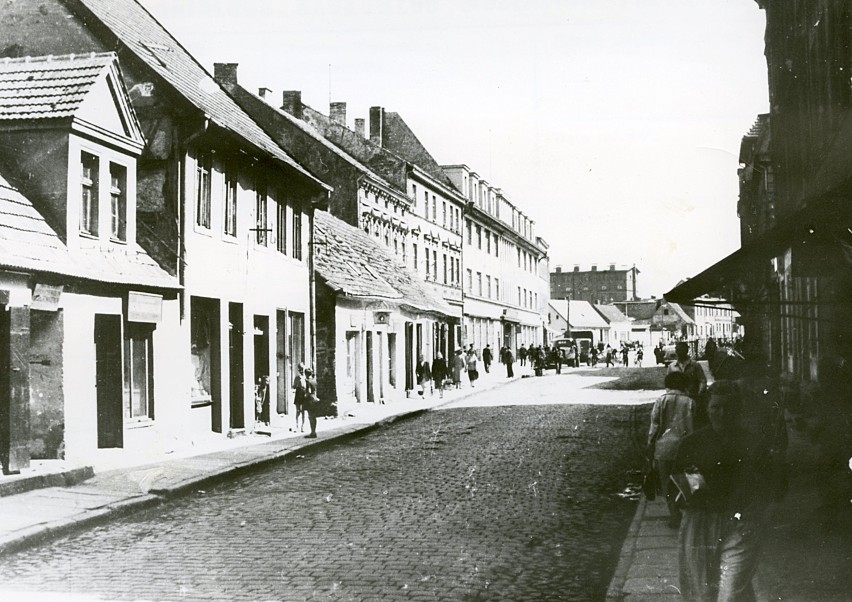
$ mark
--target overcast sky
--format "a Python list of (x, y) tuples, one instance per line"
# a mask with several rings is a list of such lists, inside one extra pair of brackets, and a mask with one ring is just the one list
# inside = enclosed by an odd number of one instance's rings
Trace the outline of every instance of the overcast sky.
[(683, 278), (693, 276), (740, 246), (736, 213), (738, 152), (741, 138), (768, 104), (763, 40), (764, 16), (752, 0), (181, 0), (142, 0), (143, 5), (212, 73), (214, 62), (239, 62), (239, 82), (248, 89), (270, 88), (278, 99), (282, 90), (301, 90), (304, 102), (327, 114), (329, 100), (348, 102), (348, 126), (375, 105), (400, 114), (440, 164), (465, 163), (502, 191), (536, 222), (537, 233), (549, 243), (551, 267), (635, 265), (640, 269), (639, 293), (660, 296)]

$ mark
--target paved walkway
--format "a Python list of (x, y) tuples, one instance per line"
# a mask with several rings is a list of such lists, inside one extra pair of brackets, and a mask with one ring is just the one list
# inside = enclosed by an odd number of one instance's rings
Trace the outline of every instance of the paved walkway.
[[(760, 563), (753, 585), (758, 602), (850, 600), (852, 596), (852, 515), (849, 506), (832, 511), (824, 506), (818, 492), (817, 466), (807, 457), (809, 445), (799, 433), (791, 432), (787, 458), (790, 464), (790, 487), (783, 500), (772, 508), (770, 523), (765, 534)], [(667, 526), (668, 511), (662, 497), (649, 502), (642, 496), (622, 548), (620, 559), (607, 592), (607, 600), (629, 602), (680, 601), (678, 574), (678, 532)]]

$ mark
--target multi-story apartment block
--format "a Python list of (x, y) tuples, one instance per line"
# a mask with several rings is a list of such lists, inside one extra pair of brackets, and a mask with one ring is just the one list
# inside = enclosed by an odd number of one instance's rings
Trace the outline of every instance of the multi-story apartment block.
[[(256, 95), (239, 84), (236, 64), (215, 64), (215, 77), (244, 109), (265, 128), (282, 147), (333, 187), (328, 210), (336, 219), (321, 219), (323, 238), (318, 243), (318, 275), (324, 285), (318, 288), (317, 368), (320, 397), (335, 405), (328, 408), (343, 413), (353, 404), (388, 399), (396, 393), (409, 393), (415, 387), (415, 362), (420, 355), (431, 359), (437, 352), (448, 354), (458, 340), (456, 332), (460, 319), (460, 209), (453, 211), (446, 199), (453, 192), (417, 167), (365, 136), (362, 119), (358, 132), (346, 127), (346, 103), (332, 102), (328, 116), (302, 103), (300, 91), (284, 91), (280, 108), (273, 105), (267, 88)], [(370, 237), (399, 263), (398, 271), (407, 272), (420, 281), (422, 294), (401, 293), (394, 287), (374, 286), (371, 269), (363, 269), (351, 252), (353, 246), (365, 249), (362, 238), (345, 231), (344, 223)], [(343, 267), (359, 272), (356, 281), (337, 287), (328, 285), (342, 280), (332, 258), (339, 255)], [(381, 129), (381, 112), (375, 109), (375, 127)], [(367, 251), (376, 257), (377, 267), (385, 254)], [(385, 291), (358, 295), (357, 290)], [(453, 301), (455, 309), (444, 301)]]
[(610, 264), (607, 270), (599, 270), (597, 265), (592, 265), (590, 270), (582, 270), (576, 264), (571, 271), (564, 271), (558, 265), (550, 275), (550, 298), (557, 299), (584, 300), (594, 304), (607, 304), (618, 302), (637, 300), (637, 278), (639, 271), (635, 266), (627, 267), (618, 267), (614, 264)]
[(464, 218), (463, 243), (464, 247), (463, 282), (465, 296), (464, 313), (465, 342), (478, 350), (490, 345), (495, 351), (505, 346), (515, 351), (521, 344), (530, 345), (543, 344), (548, 302), (548, 283), (547, 244), (535, 234), (534, 222), (506, 197), (502, 190), (492, 186), (466, 165), (447, 165), (442, 168), (456, 188), (462, 191), (467, 202)]
[[(28, 55), (86, 54), (115, 50), (121, 65), (121, 75), (143, 135), (144, 147), (136, 162), (136, 234), (138, 242), (179, 285), (180, 339), (169, 347), (154, 344), (154, 365), (161, 361), (155, 355), (168, 352), (168, 365), (183, 375), (169, 388), (168, 403), (157, 403), (157, 412), (141, 422), (136, 415), (116, 420), (125, 432), (132, 427), (135, 437), (146, 431), (152, 440), (184, 442), (255, 429), (264, 423), (281, 424), (289, 411), (290, 381), (295, 363), (312, 358), (312, 216), (315, 206), (325, 205), (330, 189), (297, 163), (251, 119), (158, 21), (135, 0), (23, 1), (5, 6), (0, 32), (7, 54)], [(83, 155), (80, 186), (99, 184), (106, 191), (105, 157), (96, 170), (92, 160)], [(98, 438), (98, 449), (124, 447), (118, 435)], [(81, 428), (95, 428), (96, 420), (80, 421)], [(114, 341), (117, 327), (103, 331)], [(17, 161), (27, 161), (28, 153), (21, 153)], [(121, 177), (112, 189), (121, 191)], [(104, 215), (99, 227), (109, 227)]]

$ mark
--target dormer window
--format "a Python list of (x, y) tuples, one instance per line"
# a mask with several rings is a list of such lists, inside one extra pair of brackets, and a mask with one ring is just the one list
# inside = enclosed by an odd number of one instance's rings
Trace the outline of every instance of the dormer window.
[(110, 164), (110, 171), (111, 180), (110, 193), (111, 229), (111, 238), (120, 241), (126, 241), (126, 214), (127, 210), (126, 193), (126, 169), (122, 166), (115, 164)]
[(80, 209), (80, 229), (81, 233), (97, 236), (98, 230), (98, 158), (94, 155), (87, 153), (82, 153), (81, 160), (81, 186)]

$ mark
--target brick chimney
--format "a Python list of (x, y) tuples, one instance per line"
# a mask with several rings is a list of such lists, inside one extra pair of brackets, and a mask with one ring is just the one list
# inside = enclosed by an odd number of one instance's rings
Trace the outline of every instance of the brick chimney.
[(597, 266), (596, 264), (592, 264), (591, 267), (591, 271), (597, 271)]
[(292, 115), (298, 119), (302, 119), (302, 112), (301, 91), (283, 91), (282, 96), (282, 104), (281, 109), (286, 112)]
[(272, 96), (272, 90), (266, 87), (262, 87), (258, 89), (258, 96), (266, 102), (271, 104)]
[(214, 63), (214, 79), (225, 87), (236, 86), (238, 83), (237, 73), (238, 63)]
[(579, 272), (580, 270), (580, 266), (578, 265), (574, 265), (573, 270), (575, 272)]
[(616, 268), (616, 264), (612, 263), (611, 263), (609, 268), (611, 272), (612, 271), (615, 271)]
[(354, 120), (355, 126), (355, 130), (358, 135), (362, 138), (364, 138), (366, 134), (365, 133), (365, 118), (357, 118)]
[(562, 267), (561, 265), (557, 265), (555, 268), (555, 272), (558, 273), (562, 273)]
[(379, 146), (382, 146), (383, 140), (384, 118), (384, 108), (377, 106), (369, 108), (370, 130), (370, 141)]
[(330, 105), (329, 115), (332, 122), (346, 126), (346, 102), (331, 102)]

